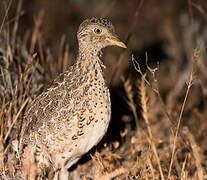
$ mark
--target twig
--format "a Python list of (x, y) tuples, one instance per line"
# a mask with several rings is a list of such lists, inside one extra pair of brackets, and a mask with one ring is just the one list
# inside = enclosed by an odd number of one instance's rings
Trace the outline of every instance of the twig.
[(131, 25), (128, 32), (126, 36), (126, 45), (130, 39), (130, 38), (132, 35), (135, 29), (136, 25), (137, 24), (141, 9), (143, 7), (144, 1), (145, 0), (140, 0), (140, 2), (136, 10), (133, 18), (132, 21)]
[[(144, 2), (144, 0), (141, 0), (135, 12), (133, 19), (132, 19), (130, 27), (125, 39), (126, 39), (126, 44), (128, 44), (128, 42), (130, 39), (135, 29), (136, 25), (137, 24), (139, 15)], [(117, 70), (121, 63), (122, 62), (125, 50), (126, 49), (123, 49), (119, 56), (118, 60), (116, 64), (112, 69), (112, 75), (110, 80), (109, 83), (110, 85), (112, 82), (112, 81), (114, 78), (116, 74)]]
[(191, 1), (192, 6), (200, 12), (200, 13), (204, 18), (207, 23), (207, 16), (205, 11), (202, 7), (201, 5), (197, 5), (196, 3), (192, 2)]

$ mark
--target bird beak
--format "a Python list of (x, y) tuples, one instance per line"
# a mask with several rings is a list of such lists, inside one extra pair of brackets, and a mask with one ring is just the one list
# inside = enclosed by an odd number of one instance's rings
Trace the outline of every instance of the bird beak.
[(112, 45), (118, 46), (123, 48), (127, 48), (127, 47), (117, 36), (113, 35), (106, 38), (106, 40)]

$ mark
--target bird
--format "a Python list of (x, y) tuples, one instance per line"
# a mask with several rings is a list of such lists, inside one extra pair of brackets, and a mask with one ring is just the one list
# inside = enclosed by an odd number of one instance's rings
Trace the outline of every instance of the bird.
[(29, 104), (25, 112), (22, 122), (22, 127), (20, 132), (19, 145), (20, 152), (22, 152), (21, 161), (23, 172), (27, 179), (34, 180), (38, 176), (42, 175), (49, 169), (53, 171), (52, 179), (67, 180), (69, 176), (68, 169), (74, 164), (86, 153), (93, 147), (98, 144), (105, 134), (109, 125), (111, 117), (111, 103), (109, 89), (106, 83), (104, 72), (105, 67), (101, 58), (101, 50), (108, 46), (118, 46), (122, 48), (127, 48), (117, 35), (111, 21), (106, 18), (96, 18), (94, 17), (83, 21), (80, 25), (77, 32), (78, 46), (78, 54), (75, 63), (53, 80), (50, 86)]

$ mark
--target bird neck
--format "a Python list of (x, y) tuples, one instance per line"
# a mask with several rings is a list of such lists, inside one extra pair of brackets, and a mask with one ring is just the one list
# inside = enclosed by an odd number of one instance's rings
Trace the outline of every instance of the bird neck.
[(102, 72), (103, 72), (102, 69), (104, 67), (103, 63), (100, 58), (102, 54), (101, 50), (94, 49), (94, 48), (89, 46), (84, 48), (80, 46), (79, 48), (79, 52), (77, 60), (77, 65), (82, 71), (82, 73), (90, 72), (96, 69), (97, 69)]
[(87, 43), (82, 42), (82, 43), (79, 44), (79, 56), (83, 57), (85, 60), (85, 55), (87, 59), (87, 57), (93, 57), (98, 56), (98, 55), (101, 50), (102, 49), (96, 48), (94, 46)]

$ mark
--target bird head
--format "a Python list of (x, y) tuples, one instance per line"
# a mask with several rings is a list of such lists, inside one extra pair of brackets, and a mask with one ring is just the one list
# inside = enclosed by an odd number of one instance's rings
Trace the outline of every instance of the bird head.
[(112, 24), (109, 20), (102, 18), (91, 18), (93, 19), (88, 19), (84, 21), (83, 22), (80, 26), (77, 35), (79, 43), (79, 46), (83, 46), (88, 48), (92, 47), (95, 51), (99, 51), (103, 48), (107, 46), (111, 46), (113, 45), (118, 46), (124, 48), (126, 48), (126, 46), (118, 37), (115, 32), (114, 28)]

